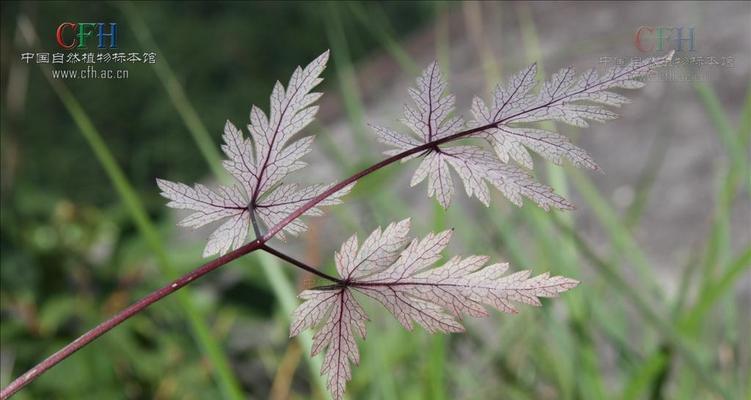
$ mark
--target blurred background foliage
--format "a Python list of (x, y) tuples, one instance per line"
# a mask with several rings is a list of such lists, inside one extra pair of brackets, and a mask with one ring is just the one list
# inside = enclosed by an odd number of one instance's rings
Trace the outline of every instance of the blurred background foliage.
[[(364, 122), (388, 119), (368, 107), (398, 112), (406, 84), (426, 61), (436, 56), (449, 74), (453, 90), (464, 81), (480, 91), (527, 62), (545, 62), (550, 51), (538, 36), (556, 35), (535, 21), (560, 11), (553, 5), (407, 2), (368, 3), (268, 2), (33, 3), (2, 2), (2, 162), (0, 304), (0, 381), (3, 385), (92, 326), (166, 282), (172, 275), (198, 267), (206, 232), (190, 233), (174, 228), (175, 216), (168, 212), (153, 183), (156, 176), (189, 182), (224, 178), (216, 175), (220, 129), (227, 118), (243, 125), (251, 103), (266, 109), (272, 84), (329, 47), (333, 52), (323, 89), (326, 93), (319, 122), (310, 130), (319, 134), (310, 174), (335, 181), (380, 158)], [(470, 322), (466, 335), (435, 336), (405, 332), (384, 311), (372, 306), (368, 340), (361, 343), (362, 361), (348, 389), (351, 398), (416, 399), (483, 398), (526, 399), (749, 398), (749, 217), (748, 148), (750, 121), (748, 60), (740, 60), (740, 78), (728, 83), (740, 92), (716, 93), (706, 81), (685, 85), (700, 118), (711, 128), (701, 134), (719, 148), (711, 187), (712, 207), (690, 254), (672, 258), (667, 266), (643, 249), (639, 234), (656, 203), (652, 190), (666, 160), (666, 143), (643, 144), (644, 165), (634, 165), (632, 200), (625, 203), (599, 192), (607, 183), (570, 169), (540, 168), (537, 172), (561, 192), (570, 192), (582, 213), (547, 214), (528, 205), (517, 210), (498, 198), (489, 210), (474, 202), (457, 202), (446, 214), (416, 190), (407, 192), (404, 172), (394, 167), (362, 181), (347, 204), (312, 222), (309, 234), (284, 246), (314, 265), (331, 269), (333, 250), (354, 231), (362, 236), (380, 224), (415, 214), (418, 234), (453, 226), (458, 228), (453, 249), (462, 254), (481, 253), (525, 267), (578, 277), (585, 284), (542, 308)], [(325, 398), (315, 359), (309, 359), (309, 336), (300, 342), (287, 339), (289, 309), (296, 304), (295, 291), (313, 284), (313, 280), (271, 259), (254, 255), (225, 267), (113, 330), (30, 385), (17, 398), (161, 398)], [(37, 51), (55, 51), (54, 30), (63, 21), (116, 21), (122, 51), (158, 51), (157, 66), (132, 65), (127, 81), (50, 81), (40, 67), (20, 63), (19, 54), (30, 48), (22, 27), (32, 27), (39, 37)], [(491, 49), (489, 30), (498, 27), (518, 33), (505, 58)], [(564, 50), (598, 55), (613, 42), (605, 35)], [(655, 96), (636, 100), (648, 109), (659, 103)], [(619, 149), (605, 146), (594, 158), (601, 160)], [(400, 101), (389, 107), (388, 92), (393, 85)], [(643, 125), (671, 129), (646, 116)], [(457, 59), (477, 64), (469, 73)], [(735, 51), (748, 50), (747, 38)], [(736, 26), (741, 37), (748, 27)]]

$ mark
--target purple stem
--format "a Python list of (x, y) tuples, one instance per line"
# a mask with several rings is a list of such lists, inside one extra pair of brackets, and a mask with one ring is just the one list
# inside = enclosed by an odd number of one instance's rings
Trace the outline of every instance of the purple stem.
[(116, 326), (147, 308), (152, 304), (171, 294), (187, 284), (228, 263), (242, 256), (257, 250), (264, 250), (302, 269), (336, 283), (341, 283), (341, 280), (301, 263), (282, 253), (269, 247), (264, 244), (291, 222), (337, 191), (361, 178), (410, 155), (434, 148), (439, 145), (451, 141), (494, 127), (504, 121), (500, 121), (457, 133), (422, 145), (408, 150), (386, 159), (363, 170), (340, 182), (321, 194), (313, 198), (273, 227), (263, 236), (223, 256), (217, 258), (148, 295), (87, 332), (38, 364), (30, 370), (16, 379), (0, 391), (0, 400), (6, 400), (29, 383), (60, 362)]
[[(437, 149), (438, 145), (465, 137), (497, 126), (518, 116), (550, 106), (566, 98), (594, 88), (586, 87), (582, 90), (548, 101), (548, 102), (482, 126), (459, 132), (441, 139), (431, 141), (393, 156), (369, 167), (340, 182), (307, 202), (270, 229), (266, 234), (239, 248), (206, 264), (148, 295), (87, 332), (74, 341), (41, 362), (0, 391), (0, 400), (5, 400), (52, 367), (132, 316), (191, 282), (224, 265), (244, 255), (260, 249), (268, 252), (302, 269), (339, 284), (344, 282), (339, 279), (325, 274), (265, 245), (272, 238), (286, 226), (325, 199), (357, 180), (397, 161), (414, 154), (433, 149)], [(624, 71), (595, 86), (616, 80), (631, 71)], [(254, 223), (256, 235), (260, 232)]]
[(52, 367), (121, 323), (142, 311), (154, 303), (171, 294), (191, 282), (224, 265), (244, 255), (259, 249), (263, 245), (258, 239), (240, 248), (205, 264), (193, 271), (173, 281), (167, 285), (151, 293), (107, 320), (101, 323), (61, 349), (38, 364), (30, 370), (16, 379), (0, 392), (0, 399), (5, 400), (11, 396)]
[(263, 236), (223, 256), (217, 258), (148, 295), (87, 332), (38, 364), (12, 382), (0, 392), (0, 400), (6, 400), (11, 396), (52, 367), (126, 320), (142, 311), (154, 303), (171, 294), (189, 283), (202, 277), (208, 273), (242, 256), (257, 250), (264, 250), (304, 270), (336, 283), (341, 283), (341, 280), (299, 262), (264, 244), (291, 222), (332, 194), (353, 182), (373, 172), (408, 156), (452, 140), (475, 133), (488, 128), (496, 124), (491, 124), (485, 126), (461, 132), (451, 136), (408, 150), (378, 163), (346, 179), (320, 195), (310, 200), (271, 229)]

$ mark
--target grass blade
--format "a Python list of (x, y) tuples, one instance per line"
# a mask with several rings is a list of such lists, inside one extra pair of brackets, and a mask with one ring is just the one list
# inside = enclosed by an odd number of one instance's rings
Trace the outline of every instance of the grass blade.
[(160, 50), (152, 36), (151, 31), (132, 3), (128, 2), (117, 2), (115, 4), (125, 16), (129, 23), (136, 38), (144, 49), (160, 54), (160, 60), (152, 65), (159, 79), (178, 113), (183, 120), (198, 148), (212, 170), (217, 177), (222, 177), (226, 174), (221, 167), (221, 154), (195, 109), (188, 99), (182, 86), (177, 79), (166, 58)]
[(751, 266), (751, 246), (748, 246), (742, 254), (733, 261), (723, 275), (712, 284), (707, 285), (706, 289), (702, 291), (693, 308), (687, 314), (685, 321), (682, 325), (686, 327), (690, 330), (696, 329), (714, 304), (724, 295), (733, 294), (732, 290), (733, 286)]
[[(139, 231), (155, 254), (163, 272), (167, 278), (173, 279), (179, 276), (177, 271), (171, 262), (155, 226), (149, 218), (142, 203), (90, 118), (75, 97), (63, 83), (52, 78), (48, 68), (43, 68), (44, 75), (78, 127), (80, 132), (93, 151), (132, 217)], [(243, 398), (243, 392), (233, 373), (229, 362), (218, 344), (214, 339), (204, 317), (195, 306), (188, 290), (177, 292), (177, 298), (188, 319), (193, 334), (200, 347), (210, 360), (215, 372), (215, 377), (225, 398), (238, 400)], [(36, 34), (29, 20), (25, 19), (27, 27), (29, 42), (36, 43)]]
[[(348, 41), (345, 34), (339, 8), (333, 3), (328, 3), (323, 15), (327, 35), (331, 50), (341, 94), (356, 144), (358, 149), (367, 149), (364, 119), (364, 114), (360, 91), (350, 55)], [(361, 151), (360, 156), (366, 159), (371, 155)]]
[[(566, 301), (576, 326), (580, 327), (584, 337), (577, 337), (580, 349), (571, 359), (578, 359), (583, 368), (582, 372), (596, 392), (603, 390), (603, 385), (597, 358), (591, 356), (592, 348), (585, 338), (593, 334), (587, 330), (588, 324), (584, 323), (584, 295), (580, 296), (567, 296)], [(564, 273), (579, 277), (581, 273), (575, 247), (569, 238), (565, 236), (554, 238), (553, 227), (549, 217), (537, 212), (534, 218), (540, 235), (549, 235), (549, 252), (554, 258), (555, 265), (561, 265)], [(545, 75), (540, 44), (534, 20), (527, 4), (518, 4), (517, 8), (521, 29), (521, 34), (528, 64), (537, 62), (537, 80), (544, 79)], [(545, 162), (545, 170), (551, 187), (559, 194), (569, 198), (568, 181), (563, 169), (550, 162)], [(569, 398), (573, 397), (574, 375), (564, 376), (564, 394)], [(560, 221), (570, 227), (574, 226), (573, 216), (568, 213), (560, 213), (552, 211), (559, 217)], [(550, 120), (540, 124), (543, 129), (557, 131), (556, 124)], [(578, 384), (579, 396), (587, 396), (582, 391), (583, 386)]]
[(397, 62), (404, 71), (410, 75), (417, 75), (420, 71), (419, 67), (408, 53), (398, 42), (390, 28), (389, 22), (380, 5), (375, 3), (346, 2), (350, 11), (355, 17), (366, 29), (370, 34), (377, 38), (382, 45), (391, 55)]
[[(214, 174), (224, 181), (229, 177), (221, 166), (221, 156), (216, 145), (190, 102), (185, 95), (182, 87), (169, 66), (164, 56), (162, 56), (159, 63), (154, 64), (155, 72), (165, 88), (173, 104), (178, 111), (195, 142)], [(289, 309), (290, 304), (297, 304), (295, 293), (287, 277), (279, 271), (274, 271), (273, 266), (279, 267), (278, 263), (270, 261), (268, 257), (257, 255), (255, 257), (261, 265), (275, 295), (285, 311), (288, 317), (295, 308)], [(142, 46), (154, 50), (158, 48), (147, 26), (131, 3), (121, 3), (121, 9), (131, 23)], [(313, 380), (321, 388), (325, 387), (323, 380), (318, 372), (321, 364), (320, 360), (311, 358), (309, 352), (305, 351), (306, 360), (309, 365)], [(305, 349), (309, 349), (312, 342), (312, 335), (302, 335), (298, 338)], [(246, 261), (245, 267), (253, 263)]]
[[(281, 264), (276, 258), (266, 252), (261, 252), (254, 258), (259, 262), (271, 285), (274, 292), (279, 300), (287, 322), (289, 322), (289, 317), (298, 305), (296, 293), (287, 276), (283, 273)], [(319, 373), (321, 366), (321, 355), (311, 358), (309, 350), (312, 346), (312, 333), (308, 330), (298, 335), (298, 339), (303, 347), (305, 351), (303, 352), (311, 369), (311, 375), (319, 388), (326, 388), (324, 379)], [(319, 393), (325, 397), (330, 398), (327, 390), (320, 390)]]
[(554, 216), (555, 224), (572, 237), (580, 252), (584, 256), (595, 266), (597, 271), (607, 277), (607, 282), (627, 297), (645, 321), (651, 325), (668, 341), (686, 362), (686, 366), (693, 370), (705, 386), (725, 398), (731, 398), (725, 388), (716, 381), (710, 372), (701, 362), (693, 350), (688, 347), (683, 338), (676, 329), (656, 312), (652, 304), (638, 294), (616, 269), (611, 266), (586, 246), (584, 239), (574, 230), (561, 223), (558, 218)]

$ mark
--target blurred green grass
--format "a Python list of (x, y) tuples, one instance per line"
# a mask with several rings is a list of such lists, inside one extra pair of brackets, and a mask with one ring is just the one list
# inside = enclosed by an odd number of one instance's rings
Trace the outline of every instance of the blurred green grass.
[[(735, 348), (742, 338), (725, 329), (739, 311), (732, 300), (733, 286), (751, 265), (751, 249), (731, 255), (729, 213), (743, 186), (749, 191), (747, 149), (751, 119), (751, 89), (737, 128), (730, 122), (711, 87), (700, 83), (695, 90), (731, 162), (717, 184), (713, 229), (688, 266), (677, 296), (668, 299), (634, 237), (643, 209), (635, 207), (620, 215), (584, 172), (550, 166), (541, 170), (560, 193), (574, 190), (584, 199), (577, 207), (591, 209), (610, 244), (606, 255), (592, 249), (575, 229), (575, 222), (569, 215), (545, 213), (528, 205), (516, 211), (497, 198), (490, 210), (457, 204), (445, 213), (436, 206), (427, 218), (416, 221), (415, 232), (467, 226), (470, 216), (475, 229), (457, 229), (456, 244), (463, 254), (476, 252), (511, 261), (515, 268), (549, 269), (554, 273), (582, 276), (582, 264), (592, 265), (594, 274), (575, 290), (537, 310), (526, 310), (513, 317), (494, 314), (487, 325), (473, 324), (465, 335), (431, 336), (419, 331), (409, 335), (375, 306), (367, 340), (361, 343), (363, 365), (356, 369), (349, 391), (350, 398), (498, 398), (564, 398), (568, 399), (698, 397), (749, 398), (748, 363), (737, 368), (716, 368), (716, 351), (707, 342)], [(11, 373), (3, 363), (2, 383), (110, 312), (127, 304), (148, 289), (146, 278), (162, 281), (149, 264), (163, 245), (141, 209), (164, 215), (153, 195), (153, 182), (133, 182), (140, 194), (127, 189), (126, 174), (114, 174), (125, 208), (109, 196), (92, 208), (84, 195), (72, 202), (46, 200), (25, 216), (15, 198), (9, 207), (3, 192), (3, 224), (2, 345), (14, 348)], [(226, 267), (244, 271), (232, 282), (247, 298), (239, 302), (221, 297), (222, 291), (198, 290), (195, 301), (202, 316), (213, 315), (209, 337), (199, 339), (203, 344), (220, 341), (227, 356), (201, 352), (179, 328), (184, 325), (175, 304), (161, 304), (69, 360), (64, 366), (30, 387), (23, 395), (106, 398), (133, 397), (182, 398), (231, 397), (237, 380), (246, 396), (264, 398), (279, 376), (290, 309), (295, 305), (294, 290), (307, 284), (270, 258), (253, 257)], [(343, 8), (331, 3), (325, 7), (305, 8), (333, 51), (328, 91), (340, 91), (350, 133), (361, 150), (372, 149), (374, 141), (364, 123), (367, 112), (356, 81), (357, 58), (380, 46), (411, 76), (419, 65), (399, 43), (405, 29), (393, 29), (388, 21), (402, 21), (391, 8), (369, 3), (349, 3)], [(168, 99), (173, 108), (160, 110), (185, 125), (172, 138), (191, 153), (191, 168), (206, 171), (206, 165), (220, 177), (217, 128), (216, 117), (203, 122), (204, 104), (216, 101), (189, 94), (170, 65), (185, 65), (167, 60), (156, 69), (157, 95)], [(365, 234), (379, 224), (403, 218), (411, 206), (389, 189), (391, 180), (402, 174), (393, 167), (363, 180), (346, 206), (334, 208), (331, 218), (347, 232)], [(78, 226), (92, 238), (80, 240), (79, 248), (90, 247), (102, 225), (115, 232), (118, 251), (99, 266), (67, 241), (50, 245), (48, 237), (68, 238), (70, 226)], [(447, 13), (462, 7), (439, 3), (413, 6), (424, 21), (436, 21), (436, 52), (446, 74), (450, 75)], [(51, 263), (66, 260), (58, 275), (73, 274), (70, 285), (29, 285), (23, 276), (6, 276), (23, 264)], [(340, 152), (325, 131), (318, 134), (323, 152), (340, 166), (341, 178), (380, 158), (372, 151)], [(315, 359), (298, 366), (286, 391), (294, 398), (325, 397)], [(542, 60), (531, 12), (523, 6), (512, 5), (498, 11), (519, 15), (528, 60)], [(70, 113), (82, 134), (91, 129), (79, 119), (87, 114), (105, 135), (96, 154), (108, 153), (108, 120), (98, 121), (98, 111), (84, 105)], [(253, 346), (232, 347), (231, 326), (266, 329), (270, 337), (253, 337)], [(198, 250), (173, 247), (179, 270), (191, 269), (201, 263)], [(508, 75), (485, 48), (478, 44), (489, 88), (497, 74)], [(126, 10), (124, 15), (137, 29), (143, 47), (173, 48), (160, 42)], [(307, 58), (292, 50), (301, 57), (278, 67), (267, 87)], [(175, 228), (163, 217), (158, 236), (169, 238)], [(318, 264), (332, 270), (332, 254), (317, 255)], [(207, 366), (204, 356), (214, 363), (233, 363), (230, 371)], [(532, 243), (519, 243), (519, 229), (528, 230)], [(640, 336), (627, 334), (632, 323), (643, 324)], [(645, 183), (635, 197), (647, 199), (651, 186)], [(210, 378), (217, 373), (223, 392), (215, 392)], [(616, 361), (605, 361), (603, 348), (614, 349)], [(14, 221), (31, 221), (33, 226), (19, 232)], [(639, 272), (627, 279), (622, 274), (629, 264)], [(224, 99), (212, 107), (211, 114), (223, 113)], [(249, 107), (250, 101), (234, 91), (233, 99)], [(365, 221), (349, 208), (365, 210), (370, 220)], [(270, 304), (256, 301), (257, 294), (275, 298)], [(98, 211), (93, 219), (82, 217), (88, 207)], [(309, 338), (301, 340), (303, 354), (309, 353)], [(115, 160), (101, 163), (113, 175)], [(266, 107), (265, 94), (251, 100)], [(464, 10), (467, 19), (477, 23), (472, 10)], [(168, 170), (181, 175), (180, 162)], [(136, 215), (136, 223), (127, 221), (127, 212)], [(46, 282), (51, 276), (40, 276), (35, 282)], [(57, 214), (47, 217), (46, 209), (55, 209)], [(41, 310), (23, 311), (39, 303)]]

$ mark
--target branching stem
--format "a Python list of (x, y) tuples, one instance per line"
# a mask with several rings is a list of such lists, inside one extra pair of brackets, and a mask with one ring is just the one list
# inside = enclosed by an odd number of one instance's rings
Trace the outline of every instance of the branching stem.
[(260, 249), (265, 251), (295, 266), (323, 278), (333, 282), (339, 283), (339, 284), (343, 283), (343, 280), (325, 273), (300, 261), (295, 259), (288, 255), (272, 248), (264, 243), (260, 248)]
[[(440, 145), (495, 127), (519, 116), (550, 106), (571, 96), (593, 88), (585, 88), (578, 92), (571, 93), (488, 124), (459, 132), (424, 144), (402, 152), (369, 167), (338, 183), (319, 195), (311, 199), (270, 229), (262, 237), (253, 210), (251, 214), (254, 230), (257, 236), (255, 240), (223, 256), (217, 258), (148, 295), (87, 332), (22, 375), (0, 391), (0, 400), (5, 400), (52, 367), (105, 333), (139, 312), (191, 282), (224, 265), (242, 256), (257, 250), (264, 250), (302, 269), (339, 284), (343, 284), (343, 281), (319, 271), (284, 254), (267, 246), (266, 243), (289, 224), (322, 201), (356, 181), (380, 169), (414, 154), (429, 151)], [(610, 80), (616, 80), (621, 76), (614, 76)], [(254, 193), (252, 203), (256, 198), (258, 193)]]
[(268, 231), (265, 235), (261, 236), (256, 224), (254, 224), (254, 231), (259, 235), (257, 239), (237, 249), (211, 261), (165, 286), (151, 293), (90, 330), (38, 364), (12, 382), (0, 392), (0, 400), (5, 400), (52, 367), (126, 320), (144, 310), (154, 303), (171, 294), (189, 283), (202, 277), (208, 273), (242, 256), (257, 250), (264, 250), (297, 267), (333, 282), (341, 284), (341, 279), (329, 275), (294, 259), (266, 245), (269, 240), (295, 219), (334, 193), (359, 179), (408, 156), (428, 149), (433, 146), (473, 134), (489, 128), (497, 124), (489, 124), (452, 135), (400, 153), (363, 170), (342, 181), (320, 195), (313, 198)]

